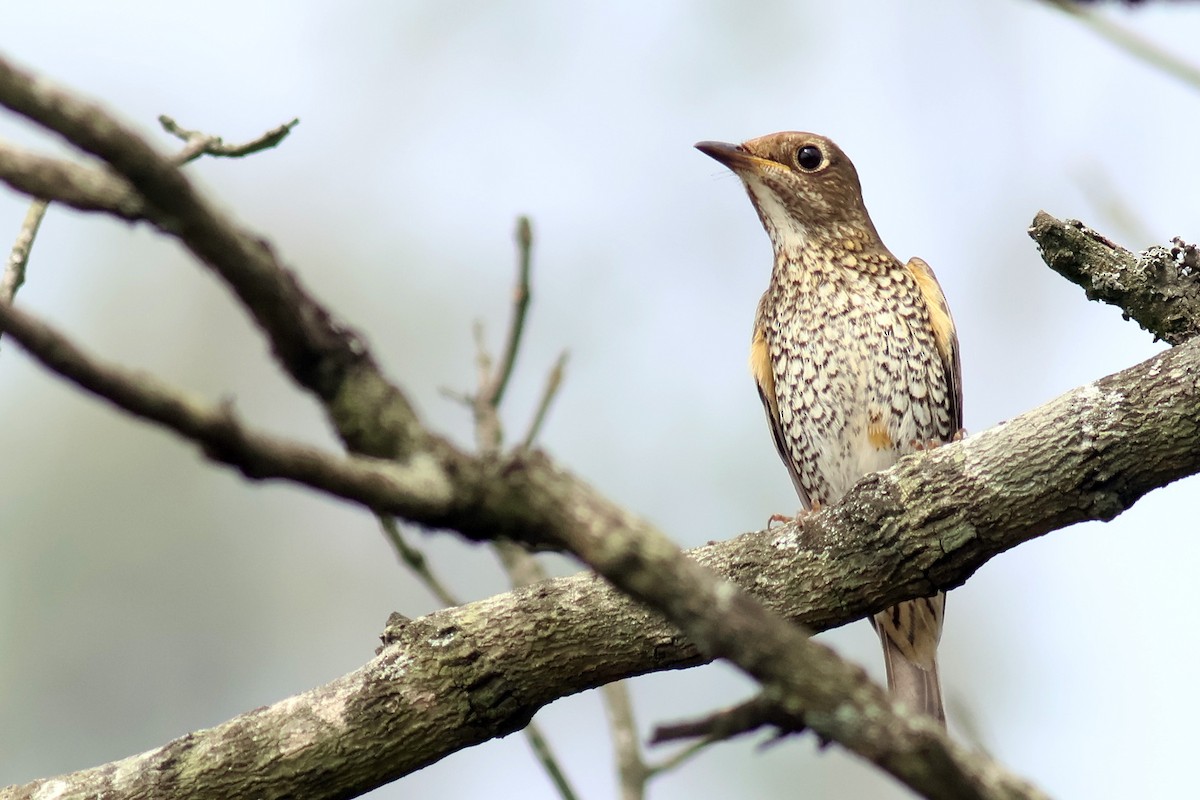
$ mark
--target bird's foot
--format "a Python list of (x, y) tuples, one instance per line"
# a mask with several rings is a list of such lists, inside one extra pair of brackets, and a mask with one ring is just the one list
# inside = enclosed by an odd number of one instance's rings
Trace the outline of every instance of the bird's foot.
[(919, 451), (927, 451), (935, 449), (944, 444), (962, 441), (966, 435), (965, 429), (961, 428), (952, 435), (948, 441), (933, 439), (923, 441), (919, 440), (914, 440), (910, 443), (914, 450)]
[(770, 530), (774, 524), (787, 524), (800, 519), (807, 515), (820, 510), (821, 506), (820, 502), (815, 502), (807, 509), (802, 509), (793, 516), (789, 516), (777, 513), (770, 516), (767, 525), (767, 530)]

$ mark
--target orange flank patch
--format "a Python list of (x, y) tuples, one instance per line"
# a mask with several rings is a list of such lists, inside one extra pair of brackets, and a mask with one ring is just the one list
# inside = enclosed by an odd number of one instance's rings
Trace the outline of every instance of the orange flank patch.
[(778, 411), (773, 372), (768, 345), (763, 330), (759, 327), (755, 332), (751, 347), (749, 363), (752, 375), (764, 400), (767, 404), (773, 418), (778, 420)]
[(868, 426), (868, 442), (878, 450), (893, 449), (894, 443), (888, 433), (885, 424), (880, 419), (873, 419)]

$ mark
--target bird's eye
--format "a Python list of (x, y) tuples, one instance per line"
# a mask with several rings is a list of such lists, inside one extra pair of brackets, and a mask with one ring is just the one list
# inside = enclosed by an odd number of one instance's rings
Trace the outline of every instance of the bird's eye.
[(811, 145), (806, 145), (799, 148), (796, 154), (796, 163), (804, 171), (814, 171), (821, 166), (824, 160), (822, 152), (817, 146)]

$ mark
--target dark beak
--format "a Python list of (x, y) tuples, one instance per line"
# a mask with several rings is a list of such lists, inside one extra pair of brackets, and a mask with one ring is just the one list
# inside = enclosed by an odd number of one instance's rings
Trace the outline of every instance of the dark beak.
[(723, 164), (735, 172), (750, 171), (756, 171), (757, 164), (764, 160), (751, 154), (742, 145), (713, 141), (703, 141), (694, 145), (698, 150)]

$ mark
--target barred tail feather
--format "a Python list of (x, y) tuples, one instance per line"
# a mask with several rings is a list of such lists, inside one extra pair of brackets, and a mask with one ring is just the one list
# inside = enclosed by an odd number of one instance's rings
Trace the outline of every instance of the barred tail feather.
[(883, 645), (888, 687), (895, 700), (911, 709), (929, 715), (945, 726), (945, 714), (942, 699), (939, 674), (936, 659), (928, 669), (908, 660), (900, 650), (890, 640), (885, 638)]
[(936, 657), (936, 650), (941, 631), (945, 596), (940, 593), (932, 597), (903, 602), (876, 615), (873, 620), (883, 646), (888, 687), (894, 699), (910, 709), (931, 716), (945, 726), (945, 716)]

